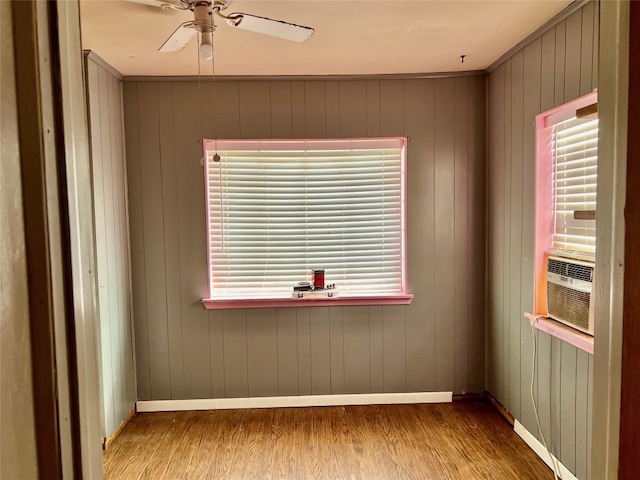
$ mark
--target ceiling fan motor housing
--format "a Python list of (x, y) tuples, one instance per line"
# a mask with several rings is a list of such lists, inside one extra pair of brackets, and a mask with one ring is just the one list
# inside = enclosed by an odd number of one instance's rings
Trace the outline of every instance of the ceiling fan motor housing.
[(194, 25), (197, 30), (202, 33), (211, 33), (215, 31), (215, 25), (213, 17), (214, 11), (212, 2), (201, 1), (203, 2), (194, 2), (191, 7), (194, 13)]

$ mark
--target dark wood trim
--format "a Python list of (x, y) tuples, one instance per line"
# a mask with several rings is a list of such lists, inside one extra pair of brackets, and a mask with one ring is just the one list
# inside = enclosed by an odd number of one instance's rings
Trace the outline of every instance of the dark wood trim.
[(26, 0), (12, 3), (15, 41), (16, 75), (20, 153), (22, 168), (22, 183), (24, 203), (24, 217), (29, 295), (29, 306), (34, 406), (39, 477), (53, 479), (62, 478), (62, 461), (57, 403), (58, 399), (54, 334), (54, 290), (51, 271), (49, 201), (47, 194), (46, 162), (51, 154), (50, 145), (54, 142), (53, 119), (48, 117), (43, 106), (41, 60), (49, 44), (43, 44), (40, 29), (46, 29), (47, 4), (42, 2)]
[(633, 0), (630, 4), (629, 42), (629, 83), (627, 157), (625, 221), (624, 288), (621, 388), (620, 437), (618, 473), (621, 479), (637, 477), (637, 455), (640, 442), (640, 411), (636, 404), (640, 394), (640, 294), (640, 217), (640, 195), (638, 189), (640, 181), (640, 112), (640, 3)]
[(581, 119), (598, 118), (598, 103), (593, 103), (595, 104), (588, 105), (582, 108), (576, 109), (576, 118)]
[(504, 418), (513, 426), (515, 423), (515, 417), (508, 412), (488, 391), (486, 395), (489, 401)]
[(575, 220), (596, 220), (596, 211), (594, 210), (575, 210), (573, 216)]
[(129, 413), (127, 417), (110, 437), (103, 439), (103, 451), (110, 447), (113, 442), (116, 438), (136, 415), (136, 408), (134, 407)]
[(454, 394), (452, 397), (452, 401), (488, 401), (489, 394), (485, 392), (486, 393), (464, 394)]
[(490, 392), (486, 392), (482, 393), (476, 394), (453, 395), (453, 401), (485, 401), (490, 403), (502, 416), (513, 427), (515, 423), (515, 417), (506, 410), (493, 396)]

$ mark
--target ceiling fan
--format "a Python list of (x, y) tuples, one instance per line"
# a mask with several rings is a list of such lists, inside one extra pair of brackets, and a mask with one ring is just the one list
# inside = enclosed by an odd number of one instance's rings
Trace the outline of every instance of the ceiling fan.
[(313, 28), (240, 12), (227, 14), (221, 13), (228, 8), (233, 0), (128, 0), (132, 2), (155, 6), (165, 9), (192, 11), (195, 19), (181, 24), (158, 50), (163, 53), (182, 51), (199, 31), (200, 35), (199, 55), (203, 58), (208, 60), (213, 57), (212, 35), (216, 28), (214, 17), (218, 16), (225, 20), (228, 25), (232, 27), (264, 34), (296, 42), (305, 42), (314, 32)]

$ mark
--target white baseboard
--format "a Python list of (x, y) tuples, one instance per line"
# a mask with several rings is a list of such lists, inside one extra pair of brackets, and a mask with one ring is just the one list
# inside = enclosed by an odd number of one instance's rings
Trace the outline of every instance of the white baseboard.
[(137, 412), (151, 412), (197, 410), (236, 409), (290, 407), (334, 406), (351, 405), (403, 404), (426, 403), (447, 403), (452, 401), (452, 392), (415, 392), (411, 393), (386, 393), (366, 394), (318, 395), (267, 397), (235, 398), (210, 399), (137, 401)]
[(557, 473), (558, 477), (563, 480), (577, 480), (573, 473), (569, 470), (554, 456), (549, 454), (549, 453), (541, 442), (532, 434), (516, 419), (514, 423), (514, 430), (527, 444), (550, 468), (554, 469), (554, 460), (559, 470)]

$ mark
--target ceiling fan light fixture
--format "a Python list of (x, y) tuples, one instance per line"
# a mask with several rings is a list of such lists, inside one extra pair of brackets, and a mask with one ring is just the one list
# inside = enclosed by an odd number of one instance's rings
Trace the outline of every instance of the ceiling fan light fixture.
[(213, 57), (212, 32), (205, 32), (202, 33), (199, 47), (198, 51), (201, 58), (205, 60), (211, 60)]

